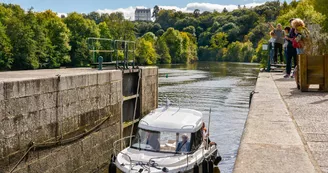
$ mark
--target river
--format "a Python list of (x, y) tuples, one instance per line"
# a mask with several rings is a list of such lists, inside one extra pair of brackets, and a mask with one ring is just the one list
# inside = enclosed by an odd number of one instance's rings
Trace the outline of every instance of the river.
[(211, 122), (209, 131), (211, 141), (217, 142), (220, 153), (223, 158), (219, 166), (222, 173), (232, 173), (234, 164), (238, 150), (240, 141), (249, 109), (249, 98), (250, 92), (254, 90), (257, 76), (259, 71), (259, 64), (239, 63), (200, 62), (192, 64), (174, 65), (159, 65), (159, 103), (160, 105), (166, 96), (169, 98), (173, 105), (177, 106), (180, 102), (180, 107), (195, 109), (202, 112), (204, 117), (204, 121), (208, 122), (209, 109), (212, 108)]

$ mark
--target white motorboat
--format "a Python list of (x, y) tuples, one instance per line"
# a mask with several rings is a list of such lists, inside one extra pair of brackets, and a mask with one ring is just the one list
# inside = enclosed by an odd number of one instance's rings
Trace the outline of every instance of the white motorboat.
[(166, 107), (156, 109), (139, 121), (138, 131), (135, 136), (127, 137), (114, 142), (114, 148), (119, 148), (119, 145), (122, 145), (122, 141), (129, 141), (130, 145), (126, 148), (119, 152), (116, 152), (109, 169), (109, 172), (113, 172), (117, 170), (128, 173), (141, 172), (149, 172), (153, 173), (164, 172), (211, 172), (211, 169), (220, 162), (221, 158), (218, 153), (218, 150), (216, 144), (212, 142), (210, 143), (204, 132), (203, 124), (204, 126), (205, 124), (202, 119), (202, 113), (196, 110), (171, 107), (166, 106)]

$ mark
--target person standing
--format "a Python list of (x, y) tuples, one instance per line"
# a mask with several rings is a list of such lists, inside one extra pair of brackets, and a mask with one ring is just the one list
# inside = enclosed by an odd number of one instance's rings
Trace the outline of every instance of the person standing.
[[(284, 51), (286, 59), (286, 73), (284, 77), (285, 78), (289, 78), (289, 76), (291, 76), (292, 61), (291, 57), (288, 56), (288, 44), (289, 44), (287, 39), (285, 37), (284, 50)], [(290, 27), (287, 27), (284, 29), (286, 36), (290, 33), (291, 28)]]
[(270, 72), (271, 68), (271, 65), (274, 61), (274, 50), (275, 40), (275, 36), (273, 31), (271, 31), (270, 34), (270, 40), (268, 42), (269, 58), (267, 65), (267, 70), (265, 71)]
[[(286, 39), (284, 39), (283, 49), (284, 51), (284, 55), (285, 59), (284, 59), (287, 65), (287, 52), (288, 40)], [(284, 31), (285, 36), (288, 35), (290, 31), (290, 27), (286, 27), (285, 26)]]
[(176, 152), (180, 152), (185, 153), (190, 151), (190, 141), (189, 143), (187, 134), (183, 134), (181, 137), (182, 140), (179, 142), (176, 148)]
[[(293, 58), (294, 66), (294, 71), (297, 65), (297, 52), (295, 47), (293, 47), (293, 41), (295, 38), (296, 37), (295, 28), (292, 27), (290, 30), (289, 34), (286, 37), (285, 35), (285, 39), (288, 41), (287, 48), (287, 61), (290, 61), (290, 64), (287, 64), (286, 67), (286, 75), (283, 77), (288, 78), (290, 74), (290, 76), (293, 77), (293, 74), (291, 74), (292, 65), (291, 63)], [(294, 19), (292, 19), (289, 21), (291, 26)]]
[(282, 29), (282, 25), (280, 24), (279, 23), (275, 29), (271, 23), (269, 23), (270, 26), (273, 30), (273, 32), (275, 36), (274, 54), (274, 64), (277, 64), (278, 60), (278, 52), (280, 56), (280, 59), (281, 63), (284, 63), (284, 60), (282, 52), (284, 50), (282, 50), (284, 42), (284, 31)]

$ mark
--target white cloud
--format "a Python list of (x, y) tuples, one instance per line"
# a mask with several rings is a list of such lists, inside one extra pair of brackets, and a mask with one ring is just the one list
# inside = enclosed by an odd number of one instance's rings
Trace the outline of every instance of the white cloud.
[[(200, 3), (196, 2), (194, 3), (189, 3), (184, 7), (181, 8), (176, 6), (163, 6), (159, 5), (159, 8), (166, 9), (172, 9), (177, 11), (188, 12), (192, 12), (196, 9), (198, 9), (202, 12), (206, 11), (210, 11), (211, 12), (215, 10), (220, 12), (225, 8), (227, 8), (228, 11), (231, 11), (238, 8), (238, 6), (236, 5), (224, 5), (208, 3)], [(100, 9), (96, 11), (100, 13), (105, 13), (122, 12), (124, 15), (126, 19), (134, 20), (134, 15), (136, 7), (137, 8), (146, 8), (148, 7), (141, 6), (133, 7), (131, 6), (127, 8), (111, 9)], [(242, 5), (241, 4), (242, 8), (244, 5), (248, 8), (258, 6), (263, 4), (265, 3), (256, 3), (255, 0), (253, 1), (255, 2)], [(58, 13), (58, 16), (63, 15), (61, 14), (67, 15), (64, 13)]]
[[(186, 11), (194, 11), (195, 9), (199, 9), (201, 12), (206, 11), (211, 11), (211, 12), (215, 10), (220, 12), (225, 8), (229, 11), (231, 11), (238, 8), (238, 5), (222, 5), (218, 4), (204, 3), (199, 3), (195, 2), (197, 3), (191, 3), (187, 4), (186, 9)], [(264, 4), (262, 3), (256, 3), (252, 2), (254, 3), (250, 3), (242, 5), (241, 4), (242, 8), (244, 5), (248, 8), (258, 6)]]

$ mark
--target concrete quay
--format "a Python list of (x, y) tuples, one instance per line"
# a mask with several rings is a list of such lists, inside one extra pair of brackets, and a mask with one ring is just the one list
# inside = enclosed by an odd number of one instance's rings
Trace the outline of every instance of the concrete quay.
[(313, 92), (303, 93), (297, 90), (295, 81), (292, 79), (284, 79), (281, 73), (260, 73), (258, 79), (250, 110), (242, 138), (234, 170), (234, 173), (301, 173), (328, 172), (328, 95), (324, 93), (317, 93)]

